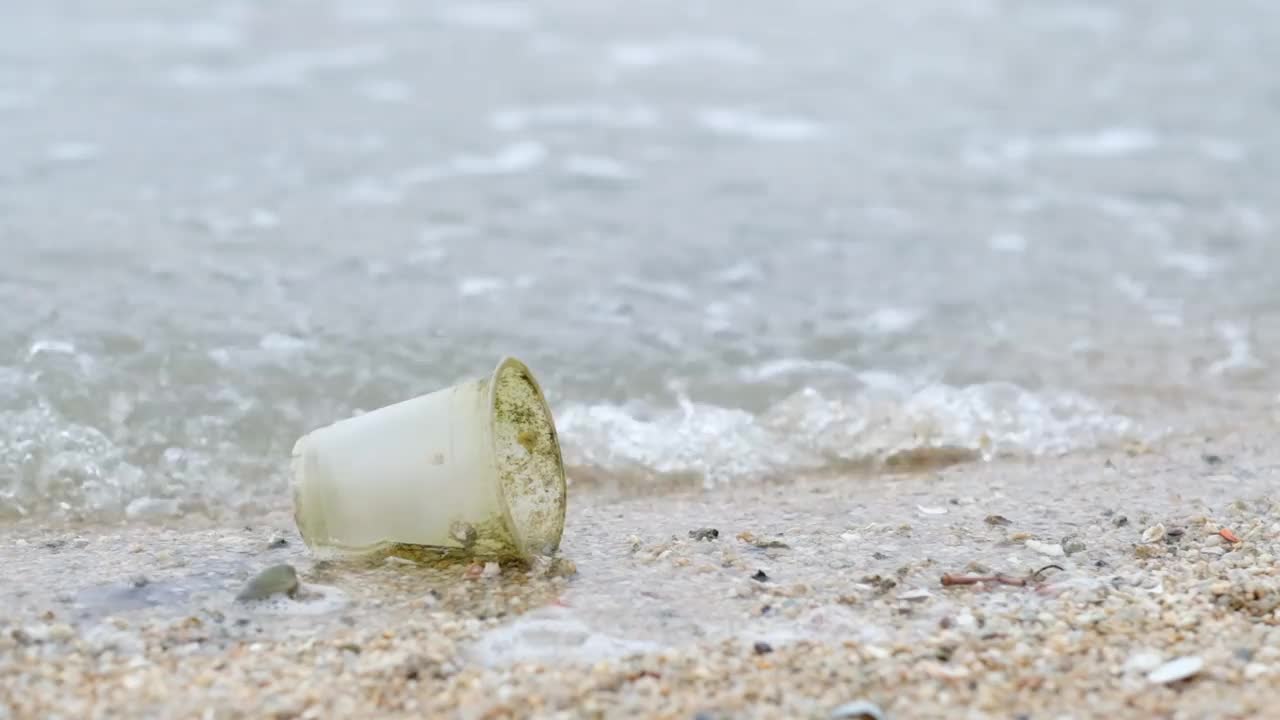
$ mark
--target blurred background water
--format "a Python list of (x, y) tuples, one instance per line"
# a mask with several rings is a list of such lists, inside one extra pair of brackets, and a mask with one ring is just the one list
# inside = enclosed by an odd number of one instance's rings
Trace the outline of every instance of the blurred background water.
[(1280, 7), (1272, 3), (947, 1), (802, 3), (548, 0), (528, 3), (372, 1), (20, 2), (5, 5), (0, 39), (0, 516), (108, 520), (187, 513), (242, 514), (284, 504), (291, 443), (309, 428), (488, 372), (503, 353), (528, 361), (548, 390), (575, 478), (627, 478), (634, 491), (673, 473), (710, 486), (860, 466), (1060, 453), (1270, 420), (1276, 414), (1280, 177)]

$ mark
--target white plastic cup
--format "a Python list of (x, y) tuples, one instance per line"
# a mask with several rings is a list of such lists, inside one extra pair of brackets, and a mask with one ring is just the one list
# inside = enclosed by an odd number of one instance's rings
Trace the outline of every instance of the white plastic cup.
[(451, 550), (478, 557), (530, 559), (556, 551), (563, 531), (566, 503), (565, 472), (553, 419), (539, 386), (529, 369), (518, 360), (506, 357), (489, 377), (475, 380), (363, 414), (311, 432), (299, 440), (293, 449), (293, 495), (296, 524), (305, 543), (318, 557), (357, 556), (397, 550), (397, 546)]

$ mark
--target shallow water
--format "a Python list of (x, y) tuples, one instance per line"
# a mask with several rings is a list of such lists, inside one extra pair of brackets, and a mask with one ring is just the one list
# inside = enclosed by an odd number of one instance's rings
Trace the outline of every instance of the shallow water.
[(881, 7), (825, 2), (779, 14), (770, 3), (599, 3), (219, 2), (159, 7), (133, 0), (99, 8), (30, 1), (6, 10), (0, 40), (0, 250), (0, 517), (164, 518), (178, 513), (251, 514), (283, 504), (288, 448), (307, 429), (488, 371), (503, 353), (529, 361), (550, 395), (570, 462), (581, 477), (688, 475), (709, 485), (898, 460), (1052, 454), (1249, 422), (1276, 412), (1277, 224), (1280, 114), (1268, 61), (1280, 46), (1280, 10), (1259, 0), (1223, 12), (1200, 3), (902, 3)]

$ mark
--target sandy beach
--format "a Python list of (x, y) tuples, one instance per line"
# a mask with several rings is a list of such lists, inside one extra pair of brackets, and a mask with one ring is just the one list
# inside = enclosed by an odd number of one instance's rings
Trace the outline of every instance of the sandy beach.
[[(0, 601), (0, 717), (397, 717), (500, 718), (513, 717), (824, 718), (849, 701), (871, 701), (885, 717), (1264, 717), (1280, 703), (1280, 506), (1273, 498), (1279, 457), (1261, 431), (1051, 460), (962, 465), (907, 474), (810, 478), (784, 486), (758, 485), (704, 495), (687, 491), (633, 498), (574, 487), (561, 559), (533, 567), (448, 564), (425, 566), (395, 559), (359, 564), (314, 562), (296, 537), (286, 507), (250, 527), (156, 526), (55, 528), (7, 525), (1, 537), (8, 563)], [(295, 598), (239, 604), (233, 598), (253, 572), (284, 561), (298, 568), (303, 592)]]
[[(670, 718), (677, 720), (880, 718), (1280, 718), (1280, 292), (1280, 95), (1280, 3), (982, 1), (815, 3), (557, 0), (328, 0), (324, 2), (19, 0), (0, 9), (0, 623), (0, 720), (108, 718)], [(475, 405), (445, 405), (299, 452), (304, 505), (333, 511), (305, 527), (336, 545), (394, 541), (543, 552), (556, 544), (562, 459), (571, 484), (560, 554), (525, 564), (397, 555), (354, 562), (319, 561), (293, 521), (294, 448), (308, 432), (491, 374), (503, 355), (526, 362), (554, 413), (554, 429), (494, 395), (492, 426)]]

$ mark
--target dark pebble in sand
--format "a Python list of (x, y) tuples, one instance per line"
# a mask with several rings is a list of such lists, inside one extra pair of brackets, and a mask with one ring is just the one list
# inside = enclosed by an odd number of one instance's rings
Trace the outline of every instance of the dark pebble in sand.
[(1211, 465), (1216, 465), (1220, 464), (1224, 461), (1221, 456), (1214, 454), (1202, 454), (1202, 459), (1206, 464)]
[(1181, 528), (1171, 528), (1166, 531), (1166, 540), (1170, 545), (1176, 542), (1185, 534), (1185, 530)]
[(717, 540), (719, 536), (719, 529), (707, 527), (708, 528), (701, 528), (689, 531), (688, 535), (691, 538), (698, 541), (709, 540)]
[(1116, 527), (1122, 527), (1127, 525), (1129, 521), (1126, 516), (1122, 515), (1116, 518), (1115, 518), (1113, 522)]
[(268, 549), (274, 549), (287, 547), (289, 543), (287, 539), (281, 536), (276, 536), (271, 539), (268, 544)]
[(773, 652), (773, 648), (768, 642), (759, 641), (754, 644), (753, 649), (756, 655), (764, 655)]
[(760, 582), (765, 582), (769, 580), (769, 576), (762, 570), (757, 570), (751, 577), (751, 579)]
[(994, 526), (1007, 526), (1012, 524), (1009, 519), (1001, 515), (993, 514), (994, 515), (989, 515), (983, 520), (986, 524)]

